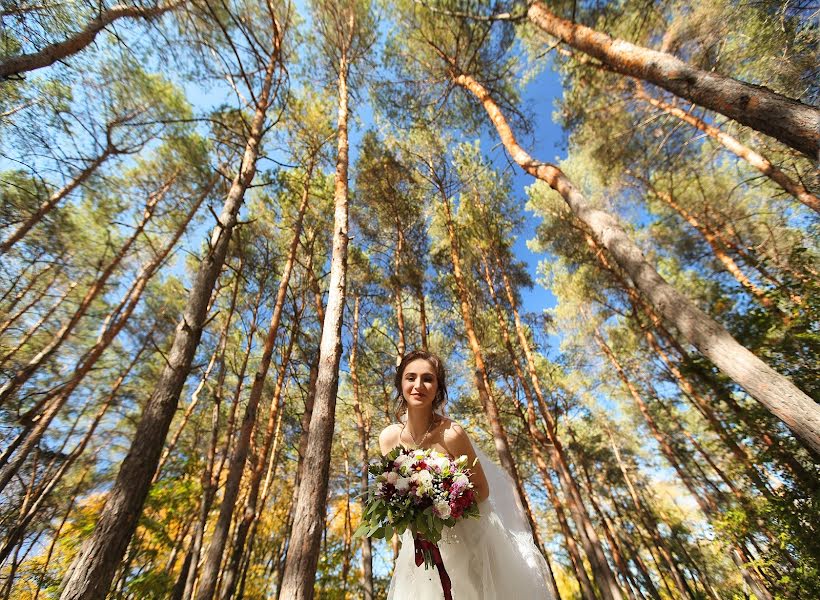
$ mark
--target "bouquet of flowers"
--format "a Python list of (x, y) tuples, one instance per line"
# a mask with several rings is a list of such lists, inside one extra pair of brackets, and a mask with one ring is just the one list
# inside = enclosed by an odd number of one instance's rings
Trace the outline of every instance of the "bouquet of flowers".
[(416, 565), (435, 566), (438, 570), (446, 598), (450, 598), (450, 583), (437, 544), (441, 539), (444, 527), (453, 527), (459, 519), (480, 517), (479, 511), (470, 479), (466, 455), (452, 461), (446, 454), (433, 450), (408, 450), (400, 446), (391, 451), (382, 459), (370, 464), (369, 471), (375, 478), (375, 483), (371, 486), (360, 526), (353, 537), (392, 538), (394, 532), (400, 535), (409, 528), (413, 534)]

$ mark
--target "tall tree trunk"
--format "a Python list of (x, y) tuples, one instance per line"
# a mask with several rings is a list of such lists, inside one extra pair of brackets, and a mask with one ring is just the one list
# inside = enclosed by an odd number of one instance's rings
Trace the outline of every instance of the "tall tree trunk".
[(653, 194), (671, 208), (700, 233), (711, 249), (715, 257), (723, 264), (725, 268), (736, 280), (746, 290), (762, 305), (782, 319), (785, 317), (771, 297), (767, 295), (765, 291), (752, 282), (749, 278), (720, 244), (712, 230), (699, 221), (696, 216), (691, 213), (678, 203), (670, 193), (658, 189), (647, 180), (640, 178), (649, 187)]
[(646, 295), (660, 314), (673, 323), (681, 333), (722, 371), (785, 423), (790, 429), (816, 452), (820, 454), (820, 407), (789, 380), (778, 373), (736, 341), (727, 330), (711, 318), (665, 281), (647, 261), (640, 250), (612, 216), (589, 206), (583, 196), (560, 170), (552, 165), (535, 161), (518, 144), (502, 112), (487, 90), (472, 77), (464, 74), (454, 74), (453, 79), (456, 84), (471, 92), (481, 102), (495, 126), (504, 145), (514, 159), (525, 171), (548, 184), (559, 192), (577, 217), (586, 224), (630, 277), (638, 289)]
[[(351, 346), (349, 353), (349, 369), (353, 394), (353, 406), (359, 443), (360, 477), (359, 488), (363, 498), (368, 489), (368, 466), (369, 462), (368, 443), (370, 431), (370, 417), (362, 408), (358, 370), (358, 347), (360, 312), (360, 297), (357, 291), (354, 296), (354, 308)], [(362, 600), (374, 600), (374, 589), (372, 555), (372, 539), (364, 535), (361, 539), (362, 584)]]
[[(286, 296), (301, 237), (303, 218), (308, 206), (309, 189), (313, 165), (312, 162), (305, 184), (286, 263), (280, 281), (270, 324), (265, 339), (261, 358), (253, 380), (239, 437), (234, 448), (225, 485), (220, 511), (212, 536), (195, 600), (211, 600), (216, 593), (218, 576), (247, 458), (252, 434), (255, 428), (258, 408), (271, 362), (274, 346), (282, 316)], [(229, 588), (236, 582), (232, 577)], [(256, 481), (256, 493), (260, 481)], [(241, 543), (244, 547), (244, 535)]]
[(732, 136), (707, 123), (694, 115), (664, 101), (649, 95), (639, 82), (635, 87), (635, 97), (681, 120), (698, 129), (761, 172), (800, 202), (816, 212), (820, 213), (820, 199), (816, 196), (811, 194), (801, 183), (794, 181), (786, 174), (765, 157), (746, 146)]
[(341, 334), (346, 285), (348, 232), (348, 87), (349, 64), (344, 53), (339, 64), (338, 95), (338, 142), (334, 196), (334, 229), (328, 302), (322, 332), (319, 369), (314, 407), (310, 422), (305, 460), (288, 548), (280, 591), (281, 596), (290, 600), (312, 600), (314, 591), (314, 581), (322, 532), (320, 526), (325, 520), (330, 454), (335, 422), (335, 409), (341, 351)]
[[(50, 318), (53, 314), (69, 296), (78, 283), (75, 279), (69, 283), (57, 299), (40, 318), (36, 322), (32, 324), (23, 336), (17, 343), (15, 347), (9, 350), (0, 360), (0, 367), (8, 361), (28, 343), (31, 339)], [(46, 294), (49, 288), (45, 288), (40, 296), (30, 304), (27, 308), (29, 308)], [(9, 323), (14, 322), (10, 318)]]
[(517, 337), (525, 356), (533, 391), (537, 399), (539, 410), (545, 423), (547, 435), (552, 446), (551, 459), (560, 484), (567, 500), (568, 507), (575, 523), (583, 547), (592, 568), (593, 576), (605, 598), (622, 599), (621, 591), (606, 559), (600, 539), (592, 524), (590, 516), (584, 504), (578, 487), (570, 471), (564, 449), (558, 437), (556, 423), (547, 406), (538, 374), (534, 355), (519, 315), (515, 294), (508, 276), (501, 263), (500, 258), (496, 257), (507, 298), (512, 310)]
[(397, 245), (394, 251), (393, 279), (394, 297), (394, 302), (396, 311), (398, 338), (397, 348), (399, 361), (403, 357), (406, 351), (405, 323), (404, 316), (401, 279), (402, 255), (404, 248), (404, 235), (401, 222), (397, 215), (395, 220), (396, 230)]
[[(245, 349), (236, 378), (236, 383), (231, 399), (231, 406), (225, 426), (224, 443), (225, 447), (217, 464), (216, 457), (220, 445), (219, 434), (220, 408), (222, 404), (225, 378), (227, 373), (226, 356), (227, 344), (222, 349), (211, 418), (211, 435), (206, 460), (201, 475), (202, 501), (199, 507), (198, 520), (195, 524), (189, 551), (191, 562), (185, 581), (181, 598), (190, 600), (195, 593), (203, 542), (209, 514), (218, 489), (225, 463), (232, 447), (231, 441), (234, 437), (237, 410), (244, 385), (245, 377), (258, 325), (258, 315), (264, 294), (265, 284), (259, 286), (253, 305), (251, 322), (246, 333)], [(224, 328), (228, 329), (236, 308), (236, 298), (243, 278), (244, 261), (240, 253), (240, 260), (236, 272), (229, 311)]]
[[(645, 315), (667, 346), (675, 350), (681, 361), (689, 361), (689, 355), (670, 332), (666, 329), (655, 311), (634, 288), (627, 283), (624, 275), (617, 266), (612, 265), (604, 251), (588, 232), (584, 232), (585, 240), (602, 266), (613, 275), (627, 295), (634, 311)], [(784, 467), (798, 480), (802, 481), (809, 487), (816, 485), (816, 480), (796, 459), (793, 454), (782, 450), (769, 433), (762, 431), (757, 423), (749, 417), (748, 411), (741, 409), (731, 395), (722, 392), (714, 386), (712, 380), (699, 371), (698, 378), (715, 388), (715, 396), (726, 402), (736, 415), (773, 454), (778, 457)], [(664, 363), (696, 407), (710, 423), (714, 420), (725, 431), (713, 408), (712, 404), (699, 394), (689, 380), (671, 360), (655, 339), (655, 335), (647, 330), (646, 334), (651, 346), (656, 350)], [(753, 468), (749, 461), (743, 460), (747, 468)], [(682, 378), (678, 378), (676, 372), (680, 373)]]
[(428, 329), (426, 311), (426, 305), (422, 282), (419, 282), (415, 289), (416, 298), (419, 306), (420, 323), (419, 324), (422, 349), (426, 351), (428, 348)]
[(257, 97), (256, 109), (239, 171), (234, 179), (210, 241), (191, 288), (182, 319), (178, 325), (165, 368), (140, 420), (130, 450), (123, 463), (93, 533), (78, 554), (64, 580), (61, 600), (102, 600), (108, 591), (117, 565), (121, 560), (135, 528), (161, 453), (164, 440), (174, 414), (206, 321), (206, 310), (217, 278), (222, 270), (232, 232), (237, 223), (237, 215), (246, 191), (255, 174), (261, 139), (265, 130), (266, 113), (270, 105), (275, 71), (279, 61), (279, 30), (274, 26), (274, 38), (261, 89)]
[(619, 448), (609, 428), (605, 427), (617, 463), (628, 489), (631, 498), (641, 520), (644, 524), (655, 546), (662, 556), (671, 575), (674, 583), (680, 594), (688, 596), (689, 589), (684, 576), (678, 567), (677, 563), (668, 552), (665, 542), (661, 539), (656, 518), (653, 511), (645, 508), (633, 484), (630, 476), (622, 459)]
[[(45, 266), (30, 277), (24, 286), (20, 289), (3, 309), (4, 316), (15, 308), (35, 286), (41, 277), (53, 270), (54, 274), (50, 281), (43, 289), (48, 290), (61, 274), (58, 268), (63, 263), (69, 260), (62, 254), (47, 262)], [(19, 270), (14, 278), (0, 295), (0, 302), (4, 302), (17, 288), (18, 284), (35, 265), (40, 264), (40, 260), (45, 253), (41, 251), (41, 254), (35, 257)], [(16, 320), (30, 308), (33, 304), (15, 314), (12, 320)], [(0, 334), (5, 333), (9, 326), (8, 319), (0, 327)]]
[[(527, 384), (512, 342), (504, 315), (496, 294), (486, 255), (482, 249), (482, 262), (484, 278), (495, 310), (498, 326), (502, 334), (505, 347), (512, 363), (518, 380), (524, 392), (527, 402), (527, 416), (524, 416), (519, 405), (515, 403), (530, 434), (534, 458), (541, 477), (547, 487), (551, 486), (550, 478), (546, 462), (535, 440), (546, 442), (543, 435), (537, 428), (532, 394)], [(549, 576), (548, 584), (554, 597), (560, 599), (560, 595), (546, 548), (541, 539), (532, 515), (528, 511), (528, 515), (536, 544), (543, 555), (548, 566)], [(579, 582), (584, 593), (591, 592), (591, 586), (588, 590), (584, 585), (590, 582), (579, 577)], [(574, 544), (570, 537), (567, 544)], [(575, 556), (572, 561), (575, 568)], [(550, 451), (554, 450), (549, 446)]]
[(572, 47), (598, 59), (613, 71), (655, 84), (680, 97), (717, 112), (768, 135), (801, 152), (813, 160), (817, 159), (820, 125), (820, 113), (817, 109), (763, 87), (739, 81), (711, 71), (705, 71), (687, 64), (671, 55), (635, 45), (562, 18), (552, 13), (541, 0), (531, 0), (528, 5), (527, 16), (534, 25)]
[[(282, 405), (286, 374), (290, 364), (292, 352), (301, 324), (301, 314), (293, 314), (288, 343), (281, 359), (273, 394), (270, 404), (261, 450), (258, 454), (258, 458), (252, 469), (249, 489), (242, 516), (236, 527), (232, 556), (223, 571), (221, 600), (229, 600), (235, 592), (241, 562), (246, 553), (246, 543), (251, 526), (257, 521), (260, 515), (259, 500), (260, 490), (271, 450)], [(297, 235), (301, 227), (301, 222), (297, 227)]]
[(490, 424), (497, 452), (502, 465), (513, 481), (519, 501), (525, 509), (533, 535), (538, 540), (537, 534), (529, 501), (512, 455), (507, 435), (500, 418), (497, 403), (491, 392), (491, 385), (482, 350), (474, 325), (465, 278), (462, 269), (459, 245), (452, 217), (450, 203), (443, 186), (439, 185), (439, 190), (442, 196), (442, 204), (445, 210), (451, 261), (456, 288), (457, 299), (459, 304), (465, 331), (475, 364), (474, 378), (483, 409)]
[(91, 44), (99, 33), (113, 22), (123, 18), (139, 18), (148, 20), (157, 18), (163, 14), (184, 4), (184, 0), (177, 0), (164, 6), (146, 7), (126, 5), (116, 5), (109, 9), (101, 12), (93, 19), (86, 23), (82, 30), (72, 35), (65, 40), (61, 42), (51, 44), (36, 52), (11, 57), (0, 63), (0, 80), (20, 79), (23, 73), (45, 67), (70, 56), (82, 50)]
[(63, 478), (66, 473), (82, 454), (87, 446), (91, 441), (98, 426), (116, 398), (120, 388), (151, 342), (153, 330), (147, 335), (145, 340), (121, 374), (119, 375), (112, 388), (102, 403), (82, 439), (63, 460), (58, 469), (36, 493), (36, 498), (33, 502), (18, 519), (13, 530), (8, 535), (5, 543), (0, 552), (0, 565), (4, 562), (13, 547), (25, 534), (28, 526), (38, 514), (42, 506)]

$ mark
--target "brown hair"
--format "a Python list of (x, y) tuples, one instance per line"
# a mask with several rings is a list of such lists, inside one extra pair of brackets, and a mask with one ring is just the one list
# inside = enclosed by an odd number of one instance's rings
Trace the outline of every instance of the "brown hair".
[(441, 407), (447, 400), (446, 375), (444, 364), (440, 357), (430, 352), (423, 350), (414, 350), (404, 355), (396, 368), (396, 372), (394, 380), (394, 385), (397, 391), (395, 416), (399, 420), (407, 409), (407, 404), (402, 393), (402, 378), (407, 365), (414, 360), (421, 359), (428, 361), (433, 367), (435, 371), (438, 387), (433, 403), (433, 411)]

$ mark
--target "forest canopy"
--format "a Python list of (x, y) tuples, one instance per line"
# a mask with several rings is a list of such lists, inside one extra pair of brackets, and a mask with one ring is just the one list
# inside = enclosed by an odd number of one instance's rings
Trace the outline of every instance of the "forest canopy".
[(119, 2), (5, 0), (0, 7), (0, 597), (4, 599), (385, 599), (399, 542), (355, 537), (381, 429), (396, 421), (395, 365), (411, 349), (429, 349), (448, 365), (447, 412), (510, 476), (551, 574), (545, 585), (561, 600), (794, 599), (820, 598), (820, 174), (819, 4), (805, 0), (297, 0), (128, 0)]

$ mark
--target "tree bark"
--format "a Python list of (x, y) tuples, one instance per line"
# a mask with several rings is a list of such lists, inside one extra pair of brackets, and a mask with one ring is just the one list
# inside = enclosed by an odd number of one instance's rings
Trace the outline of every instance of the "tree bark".
[(767, 158), (748, 147), (732, 136), (707, 123), (694, 115), (664, 101), (647, 94), (642, 85), (637, 84), (635, 90), (635, 97), (683, 121), (705, 133), (711, 138), (762, 173), (804, 205), (820, 214), (820, 199), (808, 191), (801, 183), (794, 181), (785, 173), (773, 164)]
[[(8, 351), (0, 360), (0, 367), (8, 361), (21, 349), (25, 346), (28, 342), (37, 332), (40, 328), (53, 314), (69, 296), (76, 286), (78, 282), (76, 280), (70, 282), (54, 303), (48, 309), (36, 322), (32, 324), (20, 340), (16, 344), (16, 346)], [(33, 304), (40, 300), (50, 289), (46, 287), (31, 304), (25, 308), (30, 308)]]
[(644, 178), (640, 178), (650, 189), (652, 193), (670, 207), (690, 225), (697, 230), (710, 247), (714, 255), (741, 286), (745, 289), (762, 305), (771, 311), (782, 320), (784, 315), (770, 296), (762, 289), (755, 284), (750, 279), (721, 245), (711, 228), (700, 222), (698, 218), (678, 203), (672, 194), (658, 189)]
[(93, 419), (82, 439), (63, 461), (57, 470), (50, 478), (47, 483), (38, 490), (35, 500), (18, 519), (13, 530), (9, 533), (3, 546), (0, 550), (0, 565), (4, 562), (13, 547), (24, 535), (28, 526), (38, 514), (40, 508), (60, 482), (68, 470), (82, 454), (92, 439), (97, 427), (115, 400), (120, 388), (148, 346), (152, 332), (149, 332), (144, 343), (140, 347), (125, 369), (118, 377)]
[[(594, 334), (596, 340), (602, 351), (607, 357), (620, 378), (629, 391), (646, 421), (662, 452), (692, 495), (707, 518), (713, 518), (717, 508), (714, 500), (697, 489), (691, 476), (678, 461), (675, 450), (671, 446), (665, 435), (661, 432), (644, 401), (633, 384), (626, 375), (625, 371), (597, 329)], [(729, 542), (729, 549), (733, 560), (740, 570), (743, 576), (752, 587), (762, 600), (773, 600), (771, 593), (766, 589), (760, 577), (746, 568), (744, 563), (749, 561), (741, 560), (744, 554), (736, 542)], [(665, 546), (661, 544), (658, 549), (665, 550)], [(689, 587), (683, 580), (684, 589)]]
[(132, 446), (122, 465), (93, 533), (78, 554), (64, 580), (61, 600), (102, 600), (107, 593), (116, 569), (133, 534), (161, 454), (163, 444), (206, 322), (206, 311), (214, 286), (223, 266), (232, 232), (237, 223), (237, 215), (246, 190), (254, 177), (261, 139), (265, 131), (266, 114), (270, 105), (275, 70), (279, 60), (278, 37), (273, 43), (240, 168), (234, 179), (203, 259), (193, 282), (182, 318), (178, 325), (165, 368), (139, 422)]
[(406, 351), (405, 325), (402, 293), (401, 276), (402, 254), (404, 250), (404, 235), (401, 222), (398, 216), (395, 218), (397, 245), (394, 251), (394, 262), (393, 266), (394, 270), (393, 274), (394, 302), (396, 310), (398, 340), (397, 347), (399, 360), (403, 357)]
[[(270, 324), (265, 339), (259, 365), (255, 374), (238, 439), (234, 448), (219, 514), (212, 536), (195, 600), (211, 600), (216, 593), (218, 577), (243, 474), (249, 450), (251, 437), (256, 425), (257, 412), (272, 359), (273, 350), (281, 320), (286, 296), (301, 237), (303, 218), (308, 206), (310, 181), (313, 165), (311, 164), (305, 184), (286, 263), (280, 281)], [(236, 582), (232, 579), (228, 586), (229, 588)], [(256, 480), (256, 494), (260, 482)], [(244, 547), (244, 534), (241, 540)]]
[(640, 250), (611, 215), (590, 207), (583, 196), (560, 170), (552, 165), (535, 161), (517, 142), (499, 107), (485, 88), (469, 75), (458, 74), (453, 76), (454, 82), (472, 93), (481, 102), (495, 126), (503, 143), (513, 158), (525, 171), (548, 184), (559, 192), (577, 217), (587, 225), (658, 311), (681, 332), (686, 339), (696, 347), (720, 369), (781, 420), (815, 452), (820, 453), (820, 407), (789, 380), (778, 373), (736, 341), (727, 330), (711, 318), (665, 281), (645, 258)]
[(101, 31), (116, 20), (124, 18), (141, 18), (146, 20), (155, 18), (182, 5), (185, 0), (176, 0), (169, 5), (147, 8), (138, 6), (118, 5), (104, 11), (88, 22), (82, 30), (63, 41), (49, 45), (39, 51), (10, 58), (0, 64), (0, 80), (19, 79), (22, 73), (45, 67), (76, 53), (90, 45)]
[[(348, 233), (348, 166), (349, 162), (348, 119), (348, 87), (349, 63), (343, 53), (338, 72), (338, 140), (334, 196), (334, 229), (329, 292), (322, 333), (316, 395), (309, 427), (306, 453), (298, 496), (295, 500), (295, 512), (279, 596), (291, 600), (312, 600), (314, 592), (314, 581), (318, 560), (327, 496), (330, 454), (335, 422), (335, 410), (341, 354), (341, 336), (346, 288)], [(354, 20), (351, 15), (351, 33)]]
[(415, 290), (417, 300), (419, 307), (420, 322), (419, 324), (422, 349), (426, 351), (428, 348), (428, 329), (426, 311), (426, 303), (423, 288), (423, 284), (419, 282)]
[[(368, 489), (368, 466), (369, 462), (368, 443), (370, 431), (370, 416), (363, 411), (360, 394), (360, 385), (358, 373), (358, 347), (360, 312), (360, 295), (355, 292), (354, 301), (354, 308), (351, 346), (349, 354), (349, 369), (353, 393), (353, 406), (356, 422), (359, 446), (359, 456), (361, 466), (359, 488), (363, 498)], [(372, 539), (364, 535), (361, 539), (362, 585), (362, 600), (374, 600), (374, 589), (372, 555)]]
[(468, 342), (472, 352), (475, 365), (474, 378), (481, 403), (490, 425), (494, 440), (501, 464), (510, 476), (515, 485), (516, 492), (521, 505), (525, 509), (534, 538), (538, 541), (538, 536), (531, 510), (529, 501), (512, 455), (507, 435), (502, 423), (495, 398), (490, 392), (491, 386), (481, 347), (474, 325), (465, 278), (462, 270), (460, 250), (453, 221), (449, 199), (443, 186), (439, 185), (439, 190), (442, 196), (442, 204), (445, 210), (451, 261), (456, 287), (456, 293)]
[(527, 13), (529, 20), (546, 33), (599, 60), (615, 72), (653, 83), (680, 97), (717, 112), (768, 135), (801, 152), (814, 161), (818, 159), (818, 141), (820, 129), (820, 110), (757, 85), (748, 84), (720, 74), (695, 68), (671, 55), (635, 45), (562, 18), (552, 13), (541, 0), (530, 0)]

